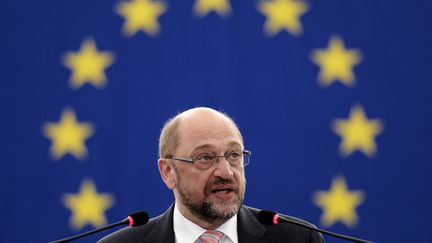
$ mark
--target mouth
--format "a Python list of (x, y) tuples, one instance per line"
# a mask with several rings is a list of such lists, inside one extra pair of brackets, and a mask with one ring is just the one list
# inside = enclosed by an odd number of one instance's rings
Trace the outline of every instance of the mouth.
[(225, 184), (223, 185), (217, 185), (213, 186), (210, 191), (212, 195), (213, 194), (219, 196), (228, 196), (234, 193), (235, 193), (235, 189), (233, 185), (229, 185)]
[(233, 189), (229, 188), (223, 188), (221, 189), (217, 189), (211, 190), (211, 193), (220, 194), (227, 194), (234, 191)]

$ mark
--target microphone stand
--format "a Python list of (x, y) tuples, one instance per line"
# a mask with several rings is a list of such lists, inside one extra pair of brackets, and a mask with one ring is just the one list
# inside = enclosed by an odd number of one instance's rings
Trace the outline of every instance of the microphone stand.
[(62, 239), (49, 242), (50, 243), (60, 243), (67, 242), (84, 237), (88, 235), (96, 233), (107, 229), (115, 227), (121, 225), (127, 224), (129, 223), (129, 219), (125, 219), (125, 220), (115, 223), (100, 228), (85, 232), (81, 234), (70, 237), (64, 238)]
[(374, 243), (374, 242), (361, 239), (353, 237), (335, 233), (333, 232), (317, 228), (304, 224), (300, 222), (295, 221), (285, 217), (278, 215), (278, 217), (282, 222), (286, 222), (294, 224), (300, 226), (325, 234), (338, 238), (347, 240), (360, 243)]

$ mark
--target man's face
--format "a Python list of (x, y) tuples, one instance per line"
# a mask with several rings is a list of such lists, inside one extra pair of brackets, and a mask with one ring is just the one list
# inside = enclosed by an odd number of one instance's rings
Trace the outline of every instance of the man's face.
[[(189, 213), (207, 222), (211, 223), (217, 221), (226, 221), (237, 213), (244, 199), (245, 185), (244, 168), (242, 164), (238, 166), (230, 166), (228, 162), (225, 158), (221, 157), (218, 162), (214, 166), (207, 170), (200, 170), (196, 168), (191, 164), (179, 161), (173, 161), (173, 166), (177, 176), (177, 184), (175, 190), (176, 198), (180, 208), (184, 208)], [(219, 114), (208, 113), (204, 112), (203, 114), (195, 114), (195, 116), (185, 118), (179, 127), (180, 144), (174, 156), (194, 158), (203, 153), (209, 153), (219, 155), (223, 155), (234, 150), (239, 151), (244, 150), (242, 142), (233, 124)]]

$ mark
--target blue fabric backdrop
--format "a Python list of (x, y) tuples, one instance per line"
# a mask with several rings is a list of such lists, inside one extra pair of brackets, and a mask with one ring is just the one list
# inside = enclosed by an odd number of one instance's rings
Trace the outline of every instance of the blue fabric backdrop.
[[(4, 1), (0, 4), (1, 42), (0, 57), (0, 151), (1, 169), (0, 214), (2, 218), (0, 242), (44, 242), (83, 232), (123, 218), (129, 213), (141, 209), (153, 216), (163, 212), (173, 201), (172, 194), (161, 181), (156, 167), (158, 135), (164, 121), (182, 110), (198, 106), (207, 106), (227, 112), (236, 120), (244, 136), (246, 148), (252, 151), (251, 163), (246, 167), (247, 187), (245, 204), (270, 209), (305, 219), (323, 228), (380, 242), (430, 242), (431, 192), (432, 83), (431, 78), (431, 1), (409, 1), (337, 0), (321, 1), (289, 0), (223, 1), (189, 0), (185, 1), (103, 0), (19, 1)], [(83, 240), (91, 242), (105, 234)], [(328, 242), (342, 242), (328, 237)]]

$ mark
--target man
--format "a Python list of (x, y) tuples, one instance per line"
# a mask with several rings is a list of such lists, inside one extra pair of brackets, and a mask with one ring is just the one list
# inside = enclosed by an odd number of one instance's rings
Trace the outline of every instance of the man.
[(104, 243), (113, 242), (169, 242), (173, 243), (212, 242), (233, 243), (242, 242), (291, 242), (296, 243), (305, 242), (316, 243), (324, 241), (320, 234), (293, 224), (263, 225), (256, 218), (259, 210), (242, 205), (246, 185), (244, 170), (244, 166), (249, 160), (250, 152), (244, 149), (243, 139), (238, 128), (231, 118), (224, 114), (209, 108), (194, 108), (177, 115), (166, 123), (160, 135), (158, 167), (163, 181), (169, 189), (173, 190), (176, 202), (163, 214), (150, 220), (147, 224), (137, 227), (129, 227), (114, 233), (100, 240)]

